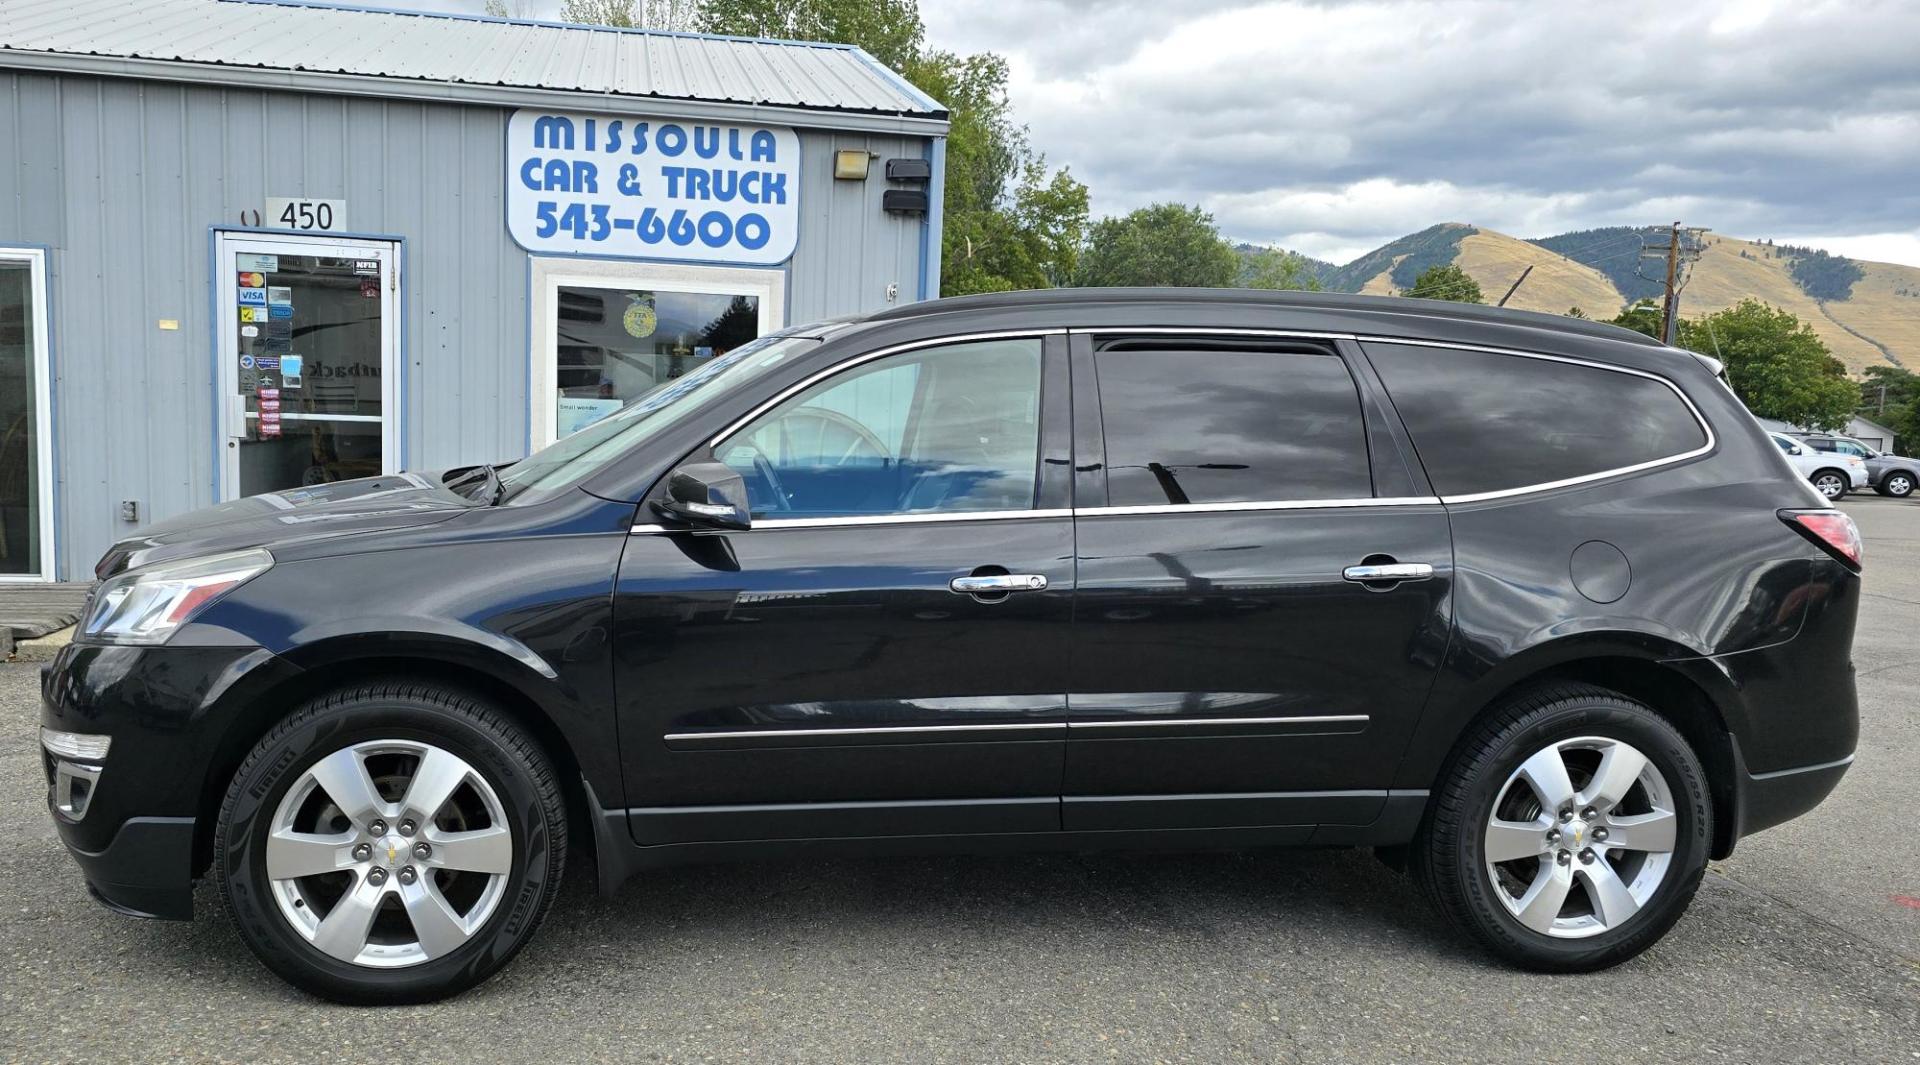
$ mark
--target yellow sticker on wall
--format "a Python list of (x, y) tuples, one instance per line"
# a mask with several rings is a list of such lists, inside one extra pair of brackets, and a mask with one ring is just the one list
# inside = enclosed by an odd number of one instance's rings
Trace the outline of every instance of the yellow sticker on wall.
[(630, 335), (636, 338), (644, 338), (653, 334), (657, 328), (657, 312), (650, 299), (637, 295), (629, 295), (630, 305), (623, 314), (623, 326)]

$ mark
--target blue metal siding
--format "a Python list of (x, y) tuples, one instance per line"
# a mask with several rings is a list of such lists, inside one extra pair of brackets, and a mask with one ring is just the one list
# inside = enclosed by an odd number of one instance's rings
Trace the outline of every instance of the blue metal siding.
[[(138, 500), (142, 524), (210, 505), (216, 492), (213, 334), (209, 227), (249, 225), (269, 194), (347, 200), (347, 230), (405, 238), (398, 359), (403, 359), (403, 467), (420, 470), (525, 454), (528, 404), (527, 253), (510, 240), (503, 224), (505, 109), (0, 70), (0, 243), (47, 244), (53, 315), (59, 576), (83, 579), (102, 550), (135, 527), (118, 520), (121, 500)], [(925, 138), (803, 129), (799, 246), (788, 268), (788, 319), (794, 322), (885, 307), (887, 283), (898, 283), (900, 302), (918, 294), (921, 219), (883, 214), (884, 158), (925, 154)], [(867, 182), (834, 182), (832, 153), (843, 146), (879, 154)], [(158, 330), (158, 319), (178, 319), (178, 331)]]

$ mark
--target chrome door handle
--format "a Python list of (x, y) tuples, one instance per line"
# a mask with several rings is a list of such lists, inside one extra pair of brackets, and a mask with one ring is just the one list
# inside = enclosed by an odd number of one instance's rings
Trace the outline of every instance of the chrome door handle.
[(1431, 579), (1434, 567), (1423, 563), (1392, 563), (1394, 564), (1354, 565), (1346, 567), (1341, 574), (1345, 580), (1356, 582), (1415, 581)]
[(1048, 585), (1047, 577), (1039, 574), (1004, 574), (1000, 575), (969, 576), (952, 578), (949, 586), (951, 591), (958, 594), (976, 595), (985, 594), (1002, 594), (1019, 591), (1044, 590)]

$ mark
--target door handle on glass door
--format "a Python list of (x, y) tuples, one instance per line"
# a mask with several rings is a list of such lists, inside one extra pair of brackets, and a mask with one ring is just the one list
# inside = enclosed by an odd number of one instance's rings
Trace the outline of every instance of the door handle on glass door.
[(1047, 577), (1039, 574), (1000, 574), (958, 577), (950, 580), (950, 590), (955, 593), (972, 595), (989, 594), (1001, 594), (1019, 591), (1044, 590), (1048, 585)]
[(1348, 581), (1361, 582), (1417, 581), (1431, 579), (1434, 567), (1425, 563), (1354, 564), (1345, 568), (1341, 576)]

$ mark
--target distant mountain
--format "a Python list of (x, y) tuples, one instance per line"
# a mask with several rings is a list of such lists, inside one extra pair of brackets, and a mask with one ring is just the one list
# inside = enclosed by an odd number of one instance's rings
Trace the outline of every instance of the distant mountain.
[[(1420, 272), (1433, 265), (1456, 264), (1477, 281), (1490, 303), (1497, 301), (1525, 274), (1506, 306), (1562, 314), (1575, 307), (1594, 318), (1609, 318), (1635, 299), (1660, 297), (1663, 263), (1641, 257), (1641, 247), (1665, 242), (1665, 227), (1608, 227), (1525, 240), (1464, 223), (1442, 223), (1402, 237), (1343, 265), (1314, 264), (1322, 285), (1333, 291), (1391, 294), (1409, 288)], [(1920, 268), (1851, 259), (1812, 249), (1708, 234), (1699, 260), (1691, 266), (1681, 296), (1681, 314), (1691, 317), (1724, 309), (1752, 297), (1794, 313), (1811, 326), (1854, 373), (1873, 365), (1903, 365), (1920, 370)]]

